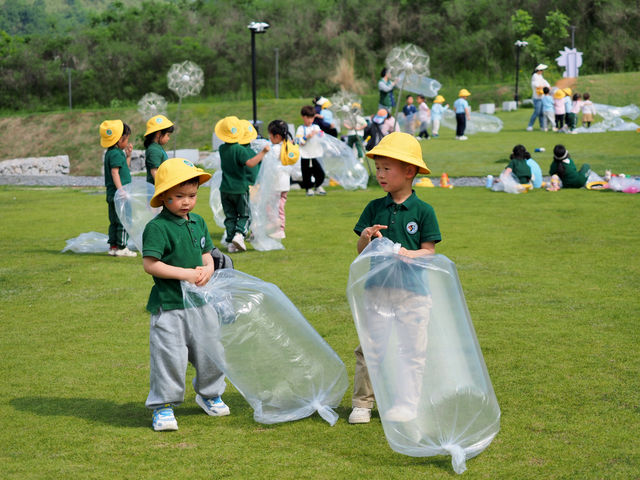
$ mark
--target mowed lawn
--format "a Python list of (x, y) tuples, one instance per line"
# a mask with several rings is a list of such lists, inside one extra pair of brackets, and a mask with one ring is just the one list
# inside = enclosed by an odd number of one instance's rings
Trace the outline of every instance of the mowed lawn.
[[(230, 384), (224, 396), (232, 411), (231, 417), (209, 418), (196, 404), (190, 383), (184, 405), (176, 409), (179, 432), (153, 433), (144, 401), (148, 392), (148, 315), (144, 308), (152, 281), (142, 268), (140, 258), (113, 258), (106, 255), (60, 253), (66, 240), (88, 231), (107, 232), (107, 209), (101, 189), (0, 187), (0, 297), (1, 351), (0, 413), (4, 426), (0, 433), (0, 477), (10, 479), (107, 478), (248, 479), (455, 478), (449, 457), (413, 458), (394, 453), (388, 446), (377, 413), (369, 425), (349, 426), (351, 386), (340, 403), (338, 423), (332, 428), (317, 415), (295, 422), (268, 426), (254, 422), (251, 408)], [(640, 266), (638, 232), (640, 195), (580, 190), (509, 195), (480, 188), (420, 189), (417, 194), (436, 208), (444, 240), (436, 249), (456, 263), (482, 351), (502, 411), (501, 430), (487, 450), (467, 463), (466, 479), (627, 479), (640, 477), (639, 345), (638, 340)], [(326, 197), (306, 198), (301, 191), (292, 191), (287, 206), (287, 235), (284, 251), (235, 253), (236, 268), (278, 285), (344, 361), (352, 383), (357, 336), (345, 295), (349, 266), (356, 254), (353, 227), (365, 204), (383, 193), (376, 187), (354, 193), (331, 187)], [(223, 232), (214, 224), (205, 187), (196, 211), (206, 218), (215, 243)]]

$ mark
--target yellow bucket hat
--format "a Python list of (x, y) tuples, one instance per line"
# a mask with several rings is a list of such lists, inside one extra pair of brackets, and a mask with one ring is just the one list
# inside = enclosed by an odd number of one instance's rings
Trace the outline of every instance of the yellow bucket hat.
[(113, 146), (121, 139), (124, 128), (124, 123), (120, 120), (107, 120), (102, 122), (99, 128), (100, 136), (100, 143), (102, 147), (107, 148)]
[(201, 185), (210, 179), (211, 175), (203, 170), (194, 166), (194, 164), (188, 160), (183, 158), (170, 158), (162, 163), (157, 170), (155, 180), (155, 192), (150, 201), (151, 207), (160, 207), (164, 203), (160, 197), (163, 193), (176, 186), (195, 177), (199, 177), (199, 184)]
[(146, 126), (146, 131), (144, 135), (145, 136), (158, 131), (163, 130), (170, 127), (174, 125), (166, 116), (162, 115), (157, 115), (152, 117), (147, 121)]
[(235, 116), (227, 116), (216, 123), (214, 130), (216, 135), (225, 143), (237, 143), (241, 137), (241, 129), (240, 120)]
[(564, 88), (563, 90), (567, 97), (568, 96), (572, 96), (572, 89), (569, 87)]
[(426, 165), (422, 158), (422, 150), (419, 142), (414, 136), (403, 132), (392, 132), (381, 139), (380, 141), (373, 149), (366, 153), (367, 157), (374, 159), (375, 156), (382, 156), (391, 158), (406, 163), (417, 166), (418, 168), (418, 173), (425, 174), (429, 174), (430, 170)]
[(560, 99), (566, 96), (563, 90), (562, 89), (558, 89), (554, 92), (553, 96), (554, 98), (559, 99)]
[(461, 97), (467, 97), (471, 95), (471, 93), (466, 89), (464, 88), (460, 90), (458, 96)]
[(444, 103), (445, 99), (442, 95), (437, 95), (434, 100), (433, 102), (436, 103)]
[(256, 139), (258, 135), (257, 131), (252, 124), (252, 123), (247, 120), (243, 119), (239, 120), (240, 126), (240, 137), (238, 141), (241, 145), (247, 144)]

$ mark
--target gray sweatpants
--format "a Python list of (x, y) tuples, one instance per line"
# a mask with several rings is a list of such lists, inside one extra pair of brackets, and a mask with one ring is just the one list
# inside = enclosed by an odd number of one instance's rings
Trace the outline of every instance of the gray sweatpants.
[(217, 327), (217, 315), (215, 309), (208, 304), (197, 308), (162, 311), (151, 316), (150, 323), (150, 391), (145, 404), (147, 408), (153, 409), (166, 404), (178, 405), (184, 402), (186, 369), (189, 361), (195, 368), (196, 376), (192, 381), (195, 392), (205, 398), (215, 397), (223, 393), (226, 387), (225, 376), (219, 369), (213, 359), (215, 349), (222, 348), (213, 335)]

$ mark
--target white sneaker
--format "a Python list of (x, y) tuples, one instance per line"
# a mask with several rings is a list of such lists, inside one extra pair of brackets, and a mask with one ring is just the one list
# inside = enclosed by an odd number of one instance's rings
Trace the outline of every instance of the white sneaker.
[(371, 418), (371, 409), (367, 408), (358, 407), (354, 407), (349, 417), (348, 422), (351, 424), (356, 424), (369, 423)]
[(137, 253), (130, 250), (126, 247), (125, 247), (121, 249), (117, 249), (113, 255), (117, 257), (136, 257)]
[(307, 189), (306, 191), (306, 195), (308, 196), (312, 196), (314, 195), (314, 191), (311, 189)]
[(196, 395), (196, 402), (208, 415), (213, 416), (226, 416), (230, 414), (230, 410), (228, 406), (223, 402), (220, 396), (210, 398), (206, 398), (206, 399), (199, 395)]
[(230, 244), (227, 244), (227, 251), (230, 253), (235, 253), (239, 251), (237, 247), (232, 243), (228, 243)]
[(326, 191), (324, 190), (322, 186), (320, 186), (315, 189), (315, 194), (318, 195), (326, 195)]
[(286, 238), (285, 232), (283, 230), (279, 230), (279, 231), (273, 233), (269, 235), (271, 238), (276, 239), (282, 239)]
[(409, 408), (405, 406), (394, 406), (387, 411), (384, 415), (384, 419), (393, 422), (408, 422), (415, 419), (417, 417), (417, 413)]
[(178, 430), (178, 425), (174, 415), (173, 409), (169, 403), (164, 406), (154, 409), (152, 417), (152, 426), (155, 431), (173, 431)]
[(459, 137), (459, 140), (463, 141), (468, 139), (468, 137), (463, 135), (464, 136)]
[(116, 254), (117, 248), (109, 248), (108, 255), (111, 256), (115, 256)]
[(244, 238), (242, 234), (238, 232), (234, 236), (231, 243), (237, 247), (239, 251), (246, 251), (246, 246), (244, 240)]
[(533, 131), (533, 127), (532, 126), (528, 126), (526, 129), (526, 131)]

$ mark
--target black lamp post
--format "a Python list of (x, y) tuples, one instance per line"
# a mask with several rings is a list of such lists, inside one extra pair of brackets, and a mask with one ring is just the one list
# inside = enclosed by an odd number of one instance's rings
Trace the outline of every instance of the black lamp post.
[(519, 101), (518, 90), (519, 71), (520, 49), (528, 45), (528, 42), (519, 40), (513, 44), (517, 47), (516, 54), (516, 64), (515, 87), (515, 92), (514, 99), (517, 103)]
[(270, 26), (267, 22), (252, 22), (247, 26), (251, 31), (251, 44), (252, 66), (252, 87), (253, 109), (253, 125), (259, 133), (257, 115), (256, 88), (256, 65), (255, 42), (255, 34), (265, 33)]

